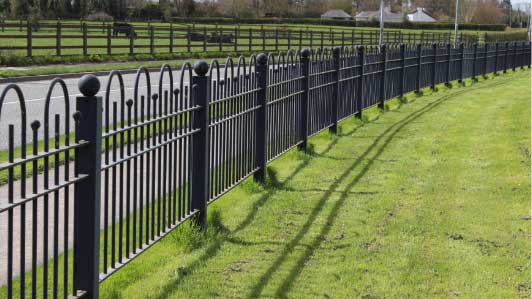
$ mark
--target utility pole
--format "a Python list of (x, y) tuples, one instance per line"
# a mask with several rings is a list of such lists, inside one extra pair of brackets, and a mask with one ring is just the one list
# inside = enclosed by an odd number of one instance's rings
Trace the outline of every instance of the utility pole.
[(384, 35), (384, 0), (381, 0), (380, 3), (380, 26), (379, 45), (379, 49), (383, 45), (384, 39), (383, 41)]
[(455, 9), (455, 24), (454, 41), (454, 47), (456, 48), (458, 43), (458, 39), (457, 41), (458, 35), (458, 25), (459, 7), (459, 0), (456, 0)]

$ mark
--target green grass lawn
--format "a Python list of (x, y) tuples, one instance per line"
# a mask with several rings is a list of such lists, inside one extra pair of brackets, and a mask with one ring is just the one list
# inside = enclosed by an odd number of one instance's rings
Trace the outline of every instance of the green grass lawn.
[(352, 119), (342, 122), (339, 137), (324, 132), (310, 139), (314, 152), (308, 155), (292, 151), (270, 164), (268, 184), (260, 186), (248, 180), (209, 207), (210, 228), (204, 236), (183, 226), (102, 284), (101, 298), (439, 298), (530, 298), (530, 292), (530, 71), (519, 71), (461, 88), (440, 88), (439, 92), (421, 97), (409, 97), (409, 104), (400, 104), (396, 99), (388, 103), (393, 110), (381, 115), (375, 109), (364, 114), (373, 121), (363, 124)]

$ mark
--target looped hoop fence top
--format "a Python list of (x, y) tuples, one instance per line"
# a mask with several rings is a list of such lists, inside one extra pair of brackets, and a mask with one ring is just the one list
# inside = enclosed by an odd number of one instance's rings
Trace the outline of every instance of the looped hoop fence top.
[[(270, 53), (211, 62), (185, 63), (179, 70), (165, 64), (156, 77), (145, 68), (140, 68), (135, 76), (133, 90), (126, 88), (123, 75), (115, 70), (109, 74), (103, 98), (95, 94), (100, 83), (96, 77), (85, 77), (80, 83), (83, 95), (73, 98), (66, 82), (58, 78), (51, 82), (40, 119), (28, 119), (28, 105), (22, 89), (16, 84), (7, 85), (0, 94), (0, 126), (7, 131), (7, 147), (0, 163), (0, 295), (7, 298), (30, 297), (63, 298), (70, 297), (98, 298), (98, 285), (188, 219), (200, 226), (205, 225), (207, 206), (251, 175), (258, 181), (264, 181), (266, 165), (292, 148), (306, 149), (308, 137), (327, 129), (335, 133), (338, 122), (349, 117), (360, 117), (364, 110), (375, 106), (384, 107), (384, 101), (423, 88), (530, 65), (530, 43), (509, 43), (452, 47), (448, 45), (389, 45), (381, 47), (351, 47)], [(19, 115), (15, 123), (4, 123), (7, 101), (19, 108), (8, 111)]]

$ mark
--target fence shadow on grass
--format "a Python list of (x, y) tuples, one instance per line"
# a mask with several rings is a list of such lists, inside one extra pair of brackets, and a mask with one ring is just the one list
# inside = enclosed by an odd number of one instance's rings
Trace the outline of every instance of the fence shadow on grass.
[[(266, 193), (253, 203), (251, 210), (243, 221), (234, 229), (226, 233), (221, 235), (208, 245), (203, 254), (191, 263), (180, 270), (181, 273), (190, 273), (199, 268), (217, 255), (223, 244), (228, 243), (237, 244), (246, 246), (259, 244), (259, 243), (248, 242), (232, 236), (248, 227), (252, 223), (261, 207), (263, 207), (274, 194), (281, 189), (310, 163), (311, 159), (302, 159), (300, 164), (283, 180), (277, 183), (272, 187), (266, 188)], [(160, 293), (154, 298), (159, 299), (169, 298), (173, 290), (176, 289), (183, 278), (183, 276), (179, 276), (166, 283), (161, 289)], [(336, 137), (331, 139), (326, 148), (318, 153), (312, 155), (322, 155), (328, 153), (337, 143), (340, 137)], [(353, 129), (345, 134), (352, 134), (360, 126), (355, 126)], [(260, 244), (277, 245), (281, 245), (274, 242), (265, 242)]]
[[(248, 296), (248, 298), (259, 298), (262, 292), (274, 274), (281, 266), (285, 261), (287, 257), (305, 236), (328, 200), (344, 180), (345, 180), (351, 175), (355, 176), (347, 185), (341, 193), (339, 198), (328, 215), (325, 223), (320, 232), (314, 239), (311, 244), (305, 247), (305, 251), (297, 261), (295, 266), (290, 270), (288, 276), (280, 281), (284, 281), (277, 289), (275, 293), (275, 298), (286, 298), (295, 281), (304, 268), (307, 262), (324, 240), (323, 236), (328, 235), (339, 212), (351, 192), (350, 191), (370, 169), (374, 162), (379, 158), (386, 148), (400, 131), (406, 126), (410, 124), (426, 113), (437, 107), (452, 97), (471, 90), (472, 88), (456, 92), (443, 96), (408, 115), (400, 121), (394, 123), (375, 139), (372, 143), (342, 174), (328, 189), (323, 191), (325, 193), (308, 217), (308, 219), (299, 232), (285, 247), (280, 255), (273, 263), (270, 267), (259, 279)], [(353, 173), (353, 169), (361, 164), (361, 163), (367, 159), (366, 165), (357, 173)], [(377, 151), (370, 157), (370, 153)]]

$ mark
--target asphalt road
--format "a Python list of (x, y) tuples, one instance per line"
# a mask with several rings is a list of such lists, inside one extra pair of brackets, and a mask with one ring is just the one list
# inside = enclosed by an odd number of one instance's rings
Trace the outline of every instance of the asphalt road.
[[(51, 80), (42, 81), (24, 82), (18, 83), (24, 94), (25, 101), (28, 133), (27, 142), (30, 143), (31, 132), (30, 125), (34, 120), (39, 120), (43, 125), (46, 98)], [(0, 121), (0, 150), (8, 148), (8, 134), (7, 126), (11, 124), (15, 125), (15, 135), (14, 137), (16, 146), (20, 145), (21, 137), (21, 110), (18, 98), (14, 91), (10, 91), (7, 96), (1, 108)], [(52, 94), (50, 105), (50, 112), (49, 121), (53, 126), (54, 115), (59, 114), (61, 118), (61, 131), (64, 132), (63, 126), (65, 113), (65, 103), (63, 93), (60, 86), (56, 85)], [(71, 127), (73, 124), (72, 115), (75, 111), (75, 98), (81, 95), (78, 88), (79, 77), (73, 79), (65, 79), (70, 99), (70, 107), (69, 116), (71, 120)], [(133, 98), (136, 74), (123, 74), (124, 84), (125, 100)], [(120, 101), (120, 90), (117, 78), (115, 77), (109, 93), (111, 101)], [(150, 72), (152, 90), (152, 94), (158, 92), (159, 72)], [(98, 76), (101, 83), (101, 88), (98, 94), (104, 98), (107, 94), (106, 89), (108, 82), (108, 76)], [(143, 74), (139, 83), (139, 95), (146, 94), (146, 81)], [(173, 70), (174, 82), (174, 88), (178, 86), (180, 81), (180, 70)], [(169, 91), (169, 85), (168, 74), (165, 73), (163, 88)], [(0, 92), (4, 90), (8, 84), (0, 84)], [(43, 137), (41, 128), (39, 138)], [(185, 77), (185, 82), (189, 81), (189, 77)]]

